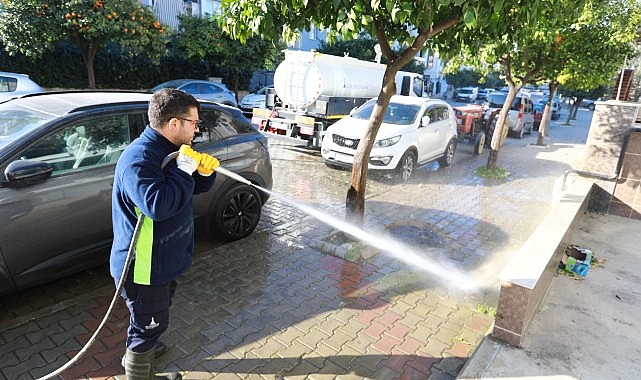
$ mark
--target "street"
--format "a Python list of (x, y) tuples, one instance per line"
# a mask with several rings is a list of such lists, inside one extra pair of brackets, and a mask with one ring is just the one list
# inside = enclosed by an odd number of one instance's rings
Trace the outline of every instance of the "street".
[[(368, 179), (364, 231), (402, 241), (429, 261), (453, 266), (475, 280), (479, 288), (469, 291), (458, 290), (448, 282), (368, 246), (366, 242), (352, 247), (360, 259), (349, 261), (316, 247), (337, 233), (335, 228), (291, 206), (294, 200), (341, 220), (344, 216), (344, 203), (352, 172), (326, 167), (317, 151), (270, 139), (274, 173), (274, 194), (265, 206), (259, 226), (250, 237), (230, 244), (211, 243), (205, 236), (197, 236), (195, 259), (191, 269), (180, 279), (166, 340), (171, 350), (156, 363), (159, 370), (185, 370), (187, 379), (239, 378), (375, 378), (454, 378), (492, 323), (492, 310), (496, 307), (498, 291), (496, 275), (542, 219), (552, 206), (558, 182), (565, 171), (581, 164), (592, 112), (581, 110), (571, 126), (561, 125), (565, 115), (551, 125), (546, 147), (535, 147), (536, 133), (521, 139), (508, 138), (499, 155), (499, 165), (511, 173), (507, 180), (486, 180), (475, 175), (476, 168), (487, 162), (487, 149), (478, 157), (469, 142), (459, 143), (453, 165), (444, 169), (433, 163), (419, 167), (406, 184), (375, 175)], [(56, 369), (83, 345), (103, 315), (114, 288), (106, 265), (1, 299), (0, 304), (0, 377), (11, 379), (33, 379)], [(83, 360), (61, 378), (113, 378), (124, 371), (119, 367), (128, 315), (120, 307), (105, 332)]]

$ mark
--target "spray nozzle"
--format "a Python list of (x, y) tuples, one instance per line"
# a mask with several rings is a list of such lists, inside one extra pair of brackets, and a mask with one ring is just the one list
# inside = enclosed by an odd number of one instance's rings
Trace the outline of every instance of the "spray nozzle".
[[(215, 171), (237, 181), (250, 186), (254, 186), (254, 184), (250, 181), (236, 173), (222, 167), (223, 166), (219, 166), (214, 169)], [(168, 162), (177, 157), (180, 151), (176, 151), (169, 154), (165, 157), (161, 166), (164, 167), (166, 166)], [(197, 151), (196, 153), (200, 155)]]

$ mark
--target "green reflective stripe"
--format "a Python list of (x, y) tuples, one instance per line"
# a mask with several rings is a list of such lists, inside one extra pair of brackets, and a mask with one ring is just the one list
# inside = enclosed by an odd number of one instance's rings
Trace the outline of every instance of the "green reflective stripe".
[[(135, 284), (150, 285), (152, 257), (153, 233), (153, 220), (145, 216), (135, 248), (135, 257), (133, 278)], [(135, 210), (138, 217), (141, 213), (141, 211), (136, 206)]]

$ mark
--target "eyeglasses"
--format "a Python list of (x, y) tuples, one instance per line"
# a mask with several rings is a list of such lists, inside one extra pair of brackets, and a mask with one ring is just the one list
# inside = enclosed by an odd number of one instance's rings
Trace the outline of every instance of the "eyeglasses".
[(199, 119), (197, 120), (187, 119), (189, 118), (178, 117), (178, 119), (189, 122), (195, 126), (201, 127), (203, 125), (203, 121)]

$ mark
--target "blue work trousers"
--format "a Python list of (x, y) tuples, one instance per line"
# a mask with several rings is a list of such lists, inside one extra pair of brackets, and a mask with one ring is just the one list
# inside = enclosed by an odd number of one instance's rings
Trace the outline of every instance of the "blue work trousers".
[(175, 280), (170, 281), (172, 282), (160, 285), (142, 285), (126, 282), (121, 295), (125, 301), (130, 313), (130, 322), (127, 334), (126, 347), (130, 350), (137, 353), (144, 353), (154, 348), (161, 334), (167, 330), (169, 319), (169, 310), (171, 303), (177, 284)]

